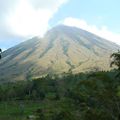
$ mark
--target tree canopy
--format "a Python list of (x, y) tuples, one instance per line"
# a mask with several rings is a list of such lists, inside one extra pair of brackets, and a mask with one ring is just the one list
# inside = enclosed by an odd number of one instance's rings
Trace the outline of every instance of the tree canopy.
[(0, 60), (2, 56), (1, 57), (2, 49), (0, 47)]
[(112, 59), (110, 67), (111, 66), (112, 68), (113, 65), (117, 67), (119, 72), (117, 75), (118, 77), (120, 74), (120, 51), (118, 49), (118, 52), (113, 53), (111, 56)]

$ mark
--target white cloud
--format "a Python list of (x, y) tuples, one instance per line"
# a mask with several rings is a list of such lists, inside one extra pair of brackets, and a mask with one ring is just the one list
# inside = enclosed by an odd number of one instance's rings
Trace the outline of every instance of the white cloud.
[(62, 4), (66, 3), (69, 0), (0, 0), (0, 48), (9, 48), (25, 40), (37, 35), (42, 36), (46, 32), (49, 27), (49, 21), (54, 15)]
[(49, 27), (49, 23), (48, 25), (49, 20), (50, 20), (61, 5), (67, 1), (68, 0), (16, 0), (18, 1), (15, 7), (14, 6), (14, 11), (10, 11), (12, 12), (6, 17), (7, 26), (8, 25), (12, 32), (12, 33), (20, 36), (27, 37), (39, 35), (42, 36), (46, 31)]
[(8, 49), (5, 48), (0, 48), (2, 49), (2, 53), (3, 52)]
[(65, 21), (62, 21), (64, 25), (72, 26), (80, 28), (88, 31), (104, 38), (111, 41), (116, 43), (120, 45), (120, 33), (115, 33), (111, 31), (106, 27), (108, 26), (104, 26), (104, 25), (99, 28), (95, 25), (89, 25), (85, 20), (69, 17), (65, 19), (63, 20)]

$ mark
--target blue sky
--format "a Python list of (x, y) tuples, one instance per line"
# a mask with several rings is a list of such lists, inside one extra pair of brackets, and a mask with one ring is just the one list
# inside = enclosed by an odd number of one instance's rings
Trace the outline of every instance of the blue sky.
[(57, 23), (57, 21), (64, 19), (67, 17), (71, 17), (78, 18), (86, 20), (89, 24), (94, 24), (99, 27), (103, 25), (105, 25), (109, 27), (109, 29), (115, 32), (120, 32), (120, 0), (69, 0), (69, 2), (61, 7), (60, 7), (59, 11), (58, 11), (50, 22), (52, 24)]
[(120, 15), (119, 13), (120, 9), (119, 4), (120, 6), (120, 0), (11, 0), (5, 0), (7, 1), (2, 0), (0, 3), (0, 46), (1, 48), (6, 49), (11, 47), (23, 41), (35, 36), (39, 36), (42, 37), (46, 31), (56, 25), (60, 24), (64, 24), (69, 26), (73, 26), (84, 29), (88, 31), (98, 35), (109, 40), (118, 44), (120, 44)]

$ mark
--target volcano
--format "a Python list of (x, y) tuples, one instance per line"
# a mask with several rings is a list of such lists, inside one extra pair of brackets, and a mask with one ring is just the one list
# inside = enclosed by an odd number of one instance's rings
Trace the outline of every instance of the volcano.
[(0, 82), (12, 81), (25, 80), (29, 78), (35, 78), (43, 76), (49, 74), (63, 74), (61, 73), (72, 71), (73, 73), (84, 72), (94, 70), (110, 70), (110, 55), (114, 52), (120, 49), (120, 46), (96, 35), (81, 29), (74, 27), (70, 27), (62, 25), (60, 25), (53, 28), (46, 33), (43, 38), (35, 37), (22, 43), (15, 46), (5, 51), (2, 55), (2, 59), (0, 62)]

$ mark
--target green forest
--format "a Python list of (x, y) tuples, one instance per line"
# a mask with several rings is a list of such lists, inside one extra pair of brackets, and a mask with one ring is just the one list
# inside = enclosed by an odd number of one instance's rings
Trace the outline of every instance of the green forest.
[(111, 63), (111, 66), (115, 64), (117, 68), (110, 71), (94, 71), (86, 73), (73, 74), (72, 72), (67, 73), (61, 76), (55, 75), (48, 75), (45, 77), (40, 78), (36, 79), (29, 79), (26, 81), (17, 81), (19, 82), (1, 84), (0, 87), (0, 120), (120, 120), (120, 76), (119, 78), (120, 72), (120, 52), (116, 53), (114, 53), (110, 56), (114, 59)]

